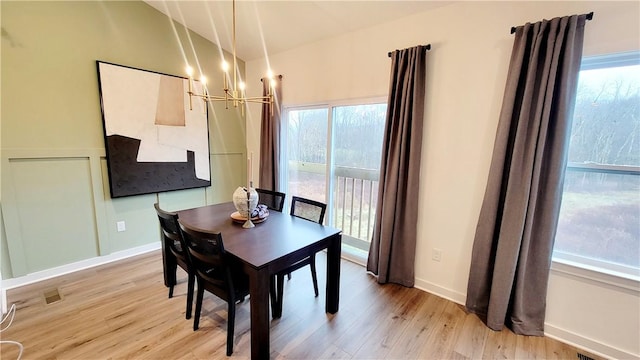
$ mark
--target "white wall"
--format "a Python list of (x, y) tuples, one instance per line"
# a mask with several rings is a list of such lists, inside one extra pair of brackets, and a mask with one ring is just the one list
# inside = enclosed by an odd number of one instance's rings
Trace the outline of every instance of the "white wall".
[[(347, 34), (270, 56), (269, 61), (274, 72), (283, 75), (283, 104), (289, 106), (335, 100), (383, 96), (387, 94), (390, 64), (387, 51), (431, 43), (432, 48), (427, 57), (427, 93), (420, 195), (421, 206), (419, 216), (416, 268), (416, 286), (460, 303), (464, 303), (474, 232), (485, 188), (513, 39), (510, 27), (557, 16), (594, 12), (594, 19), (586, 24), (584, 55), (591, 55), (640, 49), (640, 2), (512, 2), (461, 2), (386, 24)], [(640, 297), (637, 282), (629, 288), (621, 288), (553, 270), (548, 297), (547, 334), (598, 353), (619, 358), (640, 357)], [(249, 151), (259, 154), (259, 109), (253, 107), (249, 114), (248, 137)], [(266, 60), (247, 61), (247, 78), (261, 78), (266, 66)], [(442, 249), (442, 262), (431, 261), (432, 248)]]

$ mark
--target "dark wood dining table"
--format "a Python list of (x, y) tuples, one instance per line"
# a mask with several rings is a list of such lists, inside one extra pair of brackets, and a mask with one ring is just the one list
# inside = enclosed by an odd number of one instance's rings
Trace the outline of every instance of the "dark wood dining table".
[(201, 229), (221, 233), (226, 251), (240, 261), (250, 280), (251, 353), (251, 359), (268, 359), (270, 355), (269, 321), (270, 281), (271, 276), (293, 264), (316, 252), (327, 249), (326, 284), (326, 296), (325, 311), (333, 314), (338, 311), (339, 305), (340, 260), (341, 252), (341, 230), (319, 224), (272, 210), (266, 220), (248, 229), (243, 228), (241, 223), (236, 222), (229, 216), (236, 210), (232, 202), (178, 211), (178, 216), (184, 224)]

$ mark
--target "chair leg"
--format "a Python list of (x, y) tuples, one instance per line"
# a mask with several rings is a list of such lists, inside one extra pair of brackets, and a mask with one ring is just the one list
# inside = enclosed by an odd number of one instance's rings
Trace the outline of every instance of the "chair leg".
[(276, 293), (277, 291), (276, 299), (277, 297), (276, 306), (276, 310), (274, 311), (273, 318), (280, 318), (282, 314), (283, 302), (283, 292), (284, 274), (278, 274), (277, 277), (276, 286), (277, 288)]
[(169, 289), (169, 293), (168, 297), (171, 298), (173, 297), (173, 293), (174, 287), (177, 282), (176, 278), (177, 266), (177, 262), (173, 254), (167, 254), (163, 257), (164, 265), (164, 276), (165, 284)]
[(318, 297), (319, 295), (317, 277), (316, 271), (315, 254), (310, 255), (310, 264), (311, 272), (313, 283), (315, 293), (315, 297)]
[(196, 306), (194, 319), (194, 323), (193, 328), (195, 332), (198, 329), (199, 325), (199, 320), (201, 312), (202, 305), (204, 292), (204, 288), (201, 282), (198, 278), (197, 296), (196, 301)]
[(270, 281), (270, 298), (271, 306), (272, 318), (276, 318), (277, 305), (278, 301), (276, 291), (276, 281), (277, 283), (276, 275), (272, 275)]
[(227, 350), (226, 355), (231, 356), (233, 352), (234, 331), (235, 315), (235, 308), (236, 304), (235, 299), (232, 298), (228, 303), (228, 315), (227, 338)]
[(177, 267), (177, 262), (175, 256), (166, 249), (163, 242), (162, 256), (164, 284), (167, 288), (176, 283), (176, 274), (175, 274)]
[(168, 298), (172, 298), (173, 297), (174, 287), (177, 283), (176, 275), (177, 269), (177, 264), (174, 260), (173, 264), (172, 262), (168, 262), (168, 266), (166, 279), (168, 283), (169, 291)]
[(188, 288), (186, 310), (186, 319), (190, 319), (192, 314), (193, 296), (194, 290), (195, 276), (192, 274), (188, 274)]

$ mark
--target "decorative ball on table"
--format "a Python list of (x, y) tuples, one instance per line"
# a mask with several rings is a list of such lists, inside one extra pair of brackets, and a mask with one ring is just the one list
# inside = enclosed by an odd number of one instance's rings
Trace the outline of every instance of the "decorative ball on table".
[(249, 188), (248, 192), (246, 187), (238, 187), (233, 194), (233, 202), (236, 209), (241, 215), (247, 219), (243, 227), (248, 228), (254, 226), (251, 220), (251, 215), (257, 207), (259, 198), (258, 194), (254, 188)]

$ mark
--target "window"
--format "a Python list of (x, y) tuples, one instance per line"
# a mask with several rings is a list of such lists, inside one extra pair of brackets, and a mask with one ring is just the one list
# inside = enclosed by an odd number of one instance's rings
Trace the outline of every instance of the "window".
[(287, 168), (283, 175), (287, 177), (283, 182), (287, 187), (285, 191), (288, 196), (300, 196), (328, 203), (325, 223), (343, 230), (343, 244), (355, 251), (368, 251), (373, 229), (378, 188), (379, 171), (386, 112), (386, 99), (374, 99), (355, 103), (300, 107), (292, 107), (286, 110), (286, 138), (283, 144), (287, 158)]
[(563, 196), (553, 256), (555, 261), (568, 261), (610, 273), (628, 275), (637, 280), (640, 276), (640, 52), (584, 58), (580, 72), (565, 179)]

